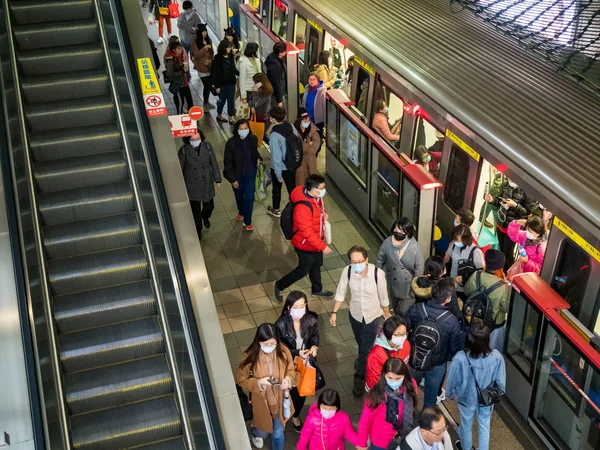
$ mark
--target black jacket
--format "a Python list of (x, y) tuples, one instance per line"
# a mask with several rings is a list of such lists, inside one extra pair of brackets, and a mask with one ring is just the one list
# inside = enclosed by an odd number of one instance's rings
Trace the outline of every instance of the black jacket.
[[(308, 312), (301, 320), (300, 332), (304, 343), (304, 349), (309, 349), (313, 346), (319, 346), (319, 335), (317, 314), (313, 312)], [(293, 323), (293, 320), (288, 313), (284, 316), (279, 318), (275, 324), (279, 331), (281, 340), (288, 348), (294, 358), (299, 355), (299, 350), (296, 349), (296, 334)]]
[[(499, 225), (505, 229), (513, 220), (519, 220), (525, 218), (529, 215), (535, 204), (535, 200), (528, 196), (524, 190), (518, 187), (514, 188), (510, 187), (509, 183), (506, 180), (502, 185), (500, 195), (494, 199), (493, 206), (499, 208)], [(502, 202), (499, 197), (515, 200), (517, 206), (505, 209), (501, 206)], [(506, 214), (506, 220), (502, 220)]]
[(282, 59), (272, 52), (267, 57), (265, 61), (266, 71), (267, 76), (273, 87), (273, 94), (276, 99), (277, 103), (282, 103), (284, 96), (286, 93), (286, 68)]
[(161, 66), (160, 58), (159, 57), (156, 46), (152, 39), (149, 38), (149, 42), (151, 49), (153, 57), (154, 65), (155, 70), (158, 71), (158, 70)]
[(236, 85), (236, 77), (239, 73), (236, 67), (233, 55), (231, 53), (226, 59), (222, 54), (218, 54), (214, 56), (211, 72), (211, 82), (215, 88), (219, 88), (224, 85)]
[[(243, 167), (242, 168), (243, 163), (240, 139), (239, 136), (232, 136), (226, 143), (224, 154), (224, 165), (223, 174), (226, 179), (231, 183), (242, 181)], [(252, 152), (252, 160), (255, 167), (256, 167), (259, 159), (262, 160), (262, 159), (258, 151), (258, 138), (252, 133), (245, 139), (249, 139)]]

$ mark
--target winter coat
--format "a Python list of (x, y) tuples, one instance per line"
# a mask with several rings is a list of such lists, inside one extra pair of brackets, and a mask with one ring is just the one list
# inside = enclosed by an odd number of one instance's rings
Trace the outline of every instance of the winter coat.
[[(241, 140), (239, 136), (232, 136), (226, 143), (224, 154), (224, 164), (223, 175), (230, 183), (239, 182), (242, 180), (243, 170), (243, 157), (241, 147)], [(258, 141), (257, 136), (251, 133), (245, 138), (250, 140), (252, 152), (252, 160), (255, 168), (258, 164), (258, 160), (262, 160), (262, 159), (258, 151)]]
[[(492, 313), (492, 319), (495, 325), (492, 329), (500, 327), (504, 324), (508, 311), (510, 301), (511, 289), (510, 285), (508, 283), (504, 283), (492, 292), (488, 296)], [(496, 275), (481, 270), (481, 289), (486, 290), (500, 280)], [(477, 290), (477, 278), (475, 272), (469, 279), (464, 287), (464, 291), (467, 297)]]
[(293, 217), (294, 230), (296, 231), (291, 241), (292, 245), (297, 249), (312, 252), (324, 251), (327, 246), (324, 240), (324, 215), (325, 211), (322, 198), (313, 198), (307, 194), (303, 185), (295, 187), (290, 195), (290, 200), (295, 203), (302, 201), (310, 202), (312, 210), (306, 204), (300, 204), (295, 207)]
[(526, 231), (521, 229), (520, 224), (513, 220), (508, 226), (507, 233), (509, 238), (514, 242), (521, 245), (526, 251), (528, 259), (529, 260), (522, 265), (523, 272), (532, 272), (540, 274), (544, 258), (547, 242), (545, 233), (535, 240), (528, 240), (526, 236)]
[[(236, 378), (236, 382), (244, 391), (252, 393), (252, 410), (253, 414), (252, 425), (263, 432), (272, 433), (273, 429), (272, 418), (265, 393), (260, 390), (258, 383), (258, 379), (269, 376), (269, 373), (263, 372), (258, 364), (251, 368), (249, 364), (239, 369)], [(287, 377), (290, 379), (292, 386), (296, 386), (299, 375), (294, 364), (291, 354), (287, 347), (282, 346), (282, 350), (284, 354), (284, 360), (278, 360), (280, 379)], [(283, 417), (283, 389), (278, 389), (280, 412), (277, 418), (285, 425), (288, 419)], [(289, 402), (292, 415), (294, 411), (293, 402)], [(242, 354), (242, 359), (245, 358), (246, 354)], [(251, 369), (253, 373), (251, 377), (250, 373)]]
[[(296, 169), (296, 186), (304, 185), (306, 179), (309, 175), (318, 173), (317, 166), (317, 153), (321, 146), (321, 139), (319, 135), (318, 128), (311, 122), (307, 133), (298, 132), (303, 144), (303, 157), (302, 164)], [(301, 126), (298, 122), (296, 126)]]
[(167, 50), (164, 55), (165, 70), (171, 82), (178, 82), (182, 88), (189, 85), (188, 77), (183, 64), (188, 61), (188, 56), (186, 51), (184, 49), (182, 54), (178, 55), (170, 50)]
[(323, 83), (326, 88), (330, 88), (334, 85), (337, 80), (336, 76), (332, 75), (329, 67), (325, 64), (317, 65), (314, 72)]
[(282, 103), (286, 92), (287, 81), (286, 78), (286, 68), (282, 59), (272, 52), (267, 57), (265, 61), (266, 72), (267, 76), (273, 87), (273, 95), (275, 98), (277, 103)]
[(464, 340), (458, 318), (452, 314), (448, 307), (442, 305), (437, 301), (433, 299), (425, 303), (415, 303), (408, 310), (406, 315), (409, 320), (411, 329), (414, 331), (419, 324), (425, 320), (425, 315), (423, 311), (424, 304), (428, 318), (435, 319), (446, 311), (450, 312), (450, 316), (445, 318), (439, 325), (441, 332), (440, 346), (441, 345), (439, 356), (437, 360), (432, 361), (433, 366), (438, 366), (451, 360), (456, 353), (464, 348)]
[[(496, 225), (501, 231), (506, 232), (506, 228), (510, 222), (526, 218), (529, 214), (535, 204), (535, 200), (528, 196), (526, 192), (518, 186), (514, 188), (510, 186), (508, 181), (505, 180), (501, 187), (500, 195), (494, 198), (494, 200), (491, 205), (498, 208), (498, 220)], [(501, 206), (502, 202), (499, 197), (516, 201), (516, 206), (505, 209)]]
[[(419, 436), (420, 432), (420, 427), (416, 427), (403, 439), (399, 446), (398, 446), (392, 450), (427, 450), (422, 444)], [(451, 437), (447, 431), (445, 431), (443, 441), (443, 450), (453, 450), (453, 447)]]
[(259, 120), (266, 121), (268, 118), (269, 111), (271, 107), (271, 96), (261, 96), (259, 92), (251, 91), (247, 93), (248, 104), (250, 108), (254, 108), (256, 112), (256, 119)]
[(438, 279), (434, 279), (427, 275), (423, 275), (414, 278), (411, 283), (411, 289), (414, 296), (417, 302), (427, 301), (432, 298), (432, 289), (435, 284), (440, 280)]
[(303, 426), (297, 446), (297, 450), (345, 450), (345, 438), (353, 445), (357, 445), (357, 434), (353, 428), (348, 414), (342, 411), (338, 410), (332, 418), (328, 419), (324, 419), (316, 402), (309, 408), (309, 412)]
[(397, 358), (403, 360), (407, 365), (410, 354), (410, 344), (407, 339), (403, 344), (402, 348), (394, 348), (392, 347), (383, 333), (381, 333), (377, 338), (374, 345), (367, 358), (366, 377), (366, 386), (368, 390), (372, 389), (375, 384), (379, 381), (383, 366), (389, 358)]
[(446, 387), (446, 394), (448, 398), (455, 399), (459, 403), (471, 409), (476, 407), (479, 404), (475, 382), (469, 365), (469, 361), (472, 367), (478, 382), (480, 389), (484, 389), (495, 380), (504, 391), (506, 387), (506, 377), (505, 362), (501, 353), (496, 350), (492, 350), (492, 352), (485, 357), (474, 359), (470, 358), (465, 351), (461, 351), (456, 354), (452, 360), (449, 370)]
[[(301, 328), (300, 333), (303, 340), (303, 345), (304, 349), (309, 349), (313, 346), (319, 347), (319, 335), (317, 314), (313, 312), (308, 312), (301, 320)], [(294, 358), (299, 355), (299, 350), (296, 349), (296, 331), (295, 331), (292, 317), (288, 313), (286, 315), (278, 318), (275, 324), (279, 331), (281, 340), (288, 348)]]
[(378, 112), (374, 114), (372, 122), (372, 128), (380, 135), (389, 141), (397, 141), (401, 138), (399, 134), (394, 134), (390, 131), (390, 127), (388, 117), (382, 113)]
[(402, 299), (409, 297), (411, 294), (411, 281), (416, 276), (422, 275), (424, 271), (424, 265), (423, 256), (415, 237), (408, 239), (407, 247), (400, 261), (398, 259), (398, 249), (394, 248), (391, 236), (384, 240), (379, 250), (377, 261), (377, 266), (384, 270), (386, 274), (388, 284), (394, 297)]
[(195, 8), (192, 13), (189, 17), (185, 11), (182, 11), (177, 21), (177, 26), (179, 29), (179, 36), (181, 41), (187, 44), (191, 44), (194, 39), (195, 41), (196, 34), (196, 30), (197, 26), (202, 24), (202, 20), (199, 15)]
[(194, 68), (197, 72), (206, 74), (210, 74), (214, 56), (214, 52), (212, 44), (209, 49), (206, 45), (199, 49), (196, 40), (192, 40), (192, 51), (194, 59)]
[(251, 91), (254, 84), (253, 77), (256, 73), (260, 72), (260, 62), (258, 58), (254, 58), (254, 61), (244, 55), (239, 58), (238, 64), (239, 80), (239, 85), (240, 95), (242, 99), (247, 99), (247, 91)]
[(178, 154), (189, 199), (192, 201), (207, 202), (213, 199), (215, 195), (214, 183), (221, 183), (221, 175), (214, 151), (211, 146), (207, 141), (202, 141), (198, 150), (188, 144), (183, 145), (179, 150)]
[[(391, 423), (386, 421), (386, 403), (385, 401), (372, 410), (369, 406), (366, 399), (358, 426), (358, 446), (367, 447), (367, 438), (370, 437), (371, 443), (375, 446), (385, 448), (390, 444), (396, 435), (396, 431)], [(402, 426), (402, 421), (404, 409), (404, 401), (398, 401), (398, 416), (399, 426)], [(415, 391), (419, 390), (416, 382), (413, 378), (412, 380)]]
[(325, 123), (326, 95), (326, 88), (321, 80), (317, 86), (313, 91), (309, 85), (305, 89), (302, 100), (302, 106), (306, 109), (309, 114), (310, 120), (315, 124)]
[(216, 54), (213, 60), (211, 71), (211, 80), (215, 89), (220, 89), (221, 86), (228, 85), (236, 85), (236, 77), (239, 73), (236, 67), (234, 57), (230, 54), (227, 58), (220, 54)]

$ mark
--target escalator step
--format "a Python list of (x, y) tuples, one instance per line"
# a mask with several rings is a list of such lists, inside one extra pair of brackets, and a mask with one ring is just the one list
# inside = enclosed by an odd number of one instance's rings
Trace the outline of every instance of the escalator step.
[(10, 8), (13, 16), (16, 23), (21, 25), (28, 24), (45, 23), (50, 17), (54, 21), (61, 21), (89, 19), (94, 17), (94, 9), (92, 0), (12, 0), (10, 3)]
[(21, 51), (18, 53), (17, 58), (21, 71), (21, 75), (25, 77), (46, 75), (56, 73), (62, 73), (66, 72), (66, 67), (69, 67), (68, 71), (71, 73), (84, 70), (93, 70), (102, 69), (105, 63), (104, 56), (100, 44), (96, 43), (77, 45), (72, 45), (56, 48), (39, 50)]
[(120, 150), (121, 146), (121, 136), (115, 123), (104, 124), (70, 128), (65, 130), (49, 131), (30, 135), (30, 140), (31, 148), (36, 162), (68, 158), (102, 153)]
[(143, 280), (148, 277), (148, 265), (142, 246), (134, 246), (103, 252), (48, 261), (48, 277), (52, 292), (56, 295), (87, 291), (120, 284)]
[(54, 315), (60, 333), (72, 332), (83, 329), (109, 325), (140, 318), (156, 315), (156, 303), (149, 280), (145, 280), (92, 291), (88, 291), (67, 295), (61, 295), (53, 297)]
[(169, 369), (164, 355), (147, 358), (87, 371), (66, 375), (64, 381), (67, 401), (71, 414), (79, 414), (101, 409), (114, 407), (141, 400), (162, 396), (173, 392), (173, 384)]
[(135, 450), (187, 450), (182, 437), (177, 437), (179, 438), (171, 439), (151, 444), (140, 447), (135, 447)]
[(52, 225), (73, 222), (134, 211), (135, 205), (132, 191), (128, 182), (122, 182), (113, 184), (81, 188), (39, 195), (38, 206), (44, 225)]
[(142, 444), (147, 444), (175, 437), (181, 434), (181, 423), (175, 401), (172, 395), (107, 410), (71, 417), (72, 442), (74, 448), (90, 450), (101, 449), (120, 449)]
[(95, 70), (61, 73), (30, 77), (21, 80), (21, 85), (25, 99), (30, 104), (89, 97), (100, 96), (108, 94), (109, 86), (109, 81), (108, 76), (103, 69)]
[(111, 96), (98, 96), (89, 98), (77, 99), (63, 100), (26, 106), (26, 116), (30, 130), (34, 133), (46, 131), (71, 128), (110, 122), (115, 120), (115, 107)]
[(156, 317), (151, 317), (142, 319), (78, 332), (63, 334), (59, 336), (60, 346), (60, 358), (65, 372), (73, 372), (101, 367), (112, 364), (164, 353), (164, 345), (163, 336)]
[[(18, 25), (13, 27), (13, 31), (18, 51), (65, 46), (69, 46), (83, 44), (87, 44), (99, 41), (99, 31), (95, 19), (84, 20), (57, 22), (48, 22), (39, 24), (23, 25)], [(75, 61), (65, 66), (63, 71), (70, 71), (72, 66), (79, 64)]]

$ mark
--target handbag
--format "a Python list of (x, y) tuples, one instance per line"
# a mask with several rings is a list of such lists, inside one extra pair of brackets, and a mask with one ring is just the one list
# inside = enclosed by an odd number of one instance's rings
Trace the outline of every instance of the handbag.
[(258, 139), (258, 147), (262, 146), (263, 141), (265, 132), (265, 124), (256, 120), (256, 114), (251, 114), (249, 122), (250, 129), (252, 133), (256, 135)]
[(179, 82), (177, 81), (171, 81), (169, 85), (169, 92), (170, 92), (174, 95), (178, 95), (176, 94), (180, 92), (181, 86)]
[(525, 272), (524, 271), (523, 267), (524, 263), (521, 257), (519, 257), (507, 271), (506, 276), (507, 281), (512, 281), (515, 276)]
[(248, 103), (244, 103), (241, 98), (242, 97), (238, 97), (234, 102), (235, 106), (235, 114), (236, 120), (244, 119), (248, 119), (250, 111), (249, 112), (249, 107)]
[(168, 13), (171, 19), (172, 18), (178, 18), (180, 15), (179, 6), (177, 2), (176, 1), (171, 3), (170, 3), (168, 7)]
[(165, 71), (162, 71), (163, 78), (163, 82), (166, 83), (170, 83), (171, 81), (169, 76), (167, 70), (163, 70)]
[(485, 389), (481, 389), (477, 381), (474, 371), (472, 367), (468, 355), (467, 357), (467, 361), (474, 378), (475, 383), (478, 396), (478, 401), (480, 406), (491, 406), (501, 401), (505, 394), (504, 390), (502, 390), (499, 384), (495, 380), (490, 383)]
[(296, 387), (300, 396), (304, 397), (314, 395), (316, 391), (323, 388), (326, 383), (323, 374), (316, 364), (316, 360), (311, 355), (305, 360), (299, 357), (296, 357), (295, 361), (297, 369), (300, 374), (299, 382)]
[(160, 7), (158, 8), (159, 12), (159, 15), (163, 16), (167, 16), (170, 15), (170, 11), (169, 7)]

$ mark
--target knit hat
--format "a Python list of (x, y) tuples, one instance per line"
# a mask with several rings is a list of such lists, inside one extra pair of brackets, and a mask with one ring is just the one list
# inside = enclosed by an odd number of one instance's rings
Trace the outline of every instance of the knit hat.
[(505, 255), (501, 251), (493, 249), (488, 249), (485, 254), (486, 270), (492, 272), (503, 268), (506, 260)]

